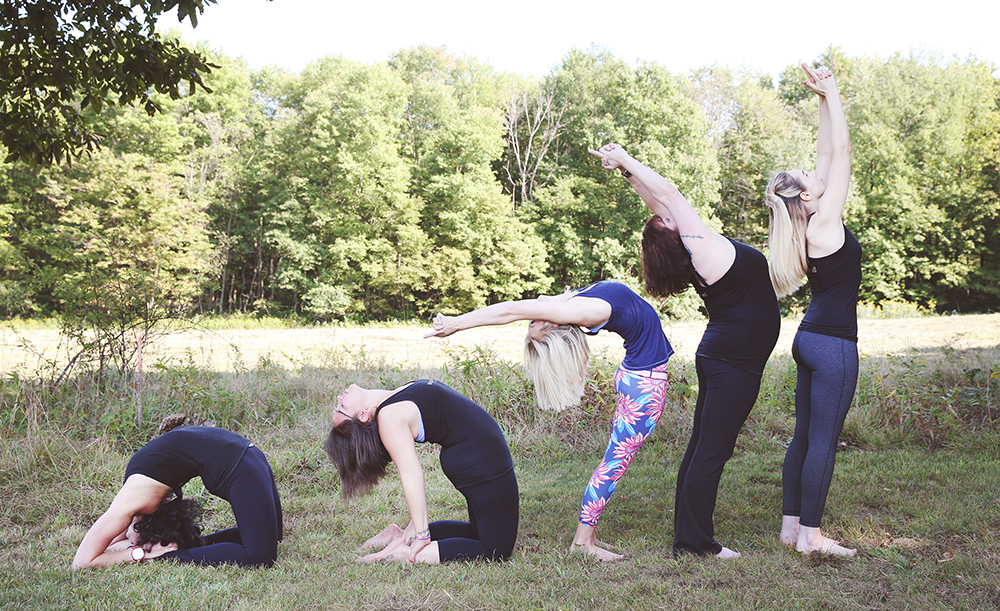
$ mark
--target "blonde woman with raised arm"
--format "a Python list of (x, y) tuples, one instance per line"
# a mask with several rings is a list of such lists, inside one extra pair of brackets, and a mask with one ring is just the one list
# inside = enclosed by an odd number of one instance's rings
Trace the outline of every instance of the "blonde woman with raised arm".
[[(695, 286), (708, 311), (710, 319), (696, 353), (696, 367), (699, 383), (692, 433), (676, 479), (673, 553), (736, 558), (741, 554), (715, 541), (713, 517), (718, 488), (725, 464), (733, 454), (738, 434), (758, 396), (763, 369), (778, 338), (780, 317), (777, 301), (769, 281), (765, 256), (755, 249), (711, 231), (676, 186), (626, 153), (621, 146), (611, 143), (591, 153), (601, 158), (603, 167), (619, 170), (654, 214), (647, 223), (642, 240), (642, 258), (647, 291), (654, 296), (669, 296), (663, 287), (675, 282)], [(688, 274), (678, 273), (687, 260)]]
[(590, 353), (584, 334), (595, 334), (603, 328), (623, 337), (626, 354), (615, 376), (618, 399), (609, 442), (604, 456), (592, 476), (584, 492), (578, 525), (570, 549), (592, 555), (605, 562), (623, 558), (597, 539), (596, 525), (619, 481), (644, 442), (652, 433), (662, 413), (666, 399), (668, 362), (673, 350), (664, 334), (658, 314), (646, 301), (621, 282), (603, 281), (561, 295), (499, 303), (458, 316), (437, 315), (433, 321), (433, 330), (426, 337), (445, 337), (462, 330), (486, 325), (501, 325), (520, 320), (531, 320), (525, 342), (525, 362), (533, 377), (538, 405), (544, 409), (560, 410), (578, 404), (584, 392)]
[(780, 172), (772, 178), (765, 193), (770, 215), (771, 278), (779, 298), (796, 292), (808, 277), (812, 299), (795, 337), (792, 350), (797, 367), (795, 431), (783, 464), (783, 496), (781, 541), (805, 553), (816, 551), (851, 557), (856, 552), (824, 536), (819, 528), (833, 473), (837, 443), (855, 391), (858, 369), (856, 304), (861, 280), (861, 246), (842, 221), (850, 181), (851, 151), (847, 121), (834, 75), (826, 68), (813, 69), (802, 64), (807, 77), (804, 85), (819, 96), (819, 127), (817, 145), (817, 169), (813, 172), (794, 170)]

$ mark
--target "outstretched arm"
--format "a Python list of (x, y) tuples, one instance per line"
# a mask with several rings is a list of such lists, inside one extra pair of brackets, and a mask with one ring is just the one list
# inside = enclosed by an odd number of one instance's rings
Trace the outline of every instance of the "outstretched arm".
[(591, 298), (574, 298), (572, 294), (554, 296), (544, 296), (534, 299), (497, 303), (459, 316), (436, 315), (432, 324), (433, 330), (423, 337), (446, 337), (458, 331), (483, 326), (501, 325), (520, 320), (541, 320), (558, 324), (572, 324), (591, 327), (605, 322), (611, 315), (610, 306), (603, 300)]
[(691, 254), (692, 263), (698, 273), (707, 284), (712, 284), (727, 272), (735, 259), (735, 248), (726, 238), (709, 229), (694, 209), (675, 185), (631, 156), (619, 145), (611, 143), (604, 146), (598, 150), (588, 149), (590, 153), (601, 158), (603, 167), (610, 169), (622, 168), (633, 176), (628, 180), (652, 212), (666, 219), (672, 219), (685, 246)]
[(816, 212), (811, 219), (807, 231), (807, 239), (810, 256), (823, 256), (835, 251), (843, 242), (842, 216), (848, 194), (851, 168), (851, 148), (848, 124), (836, 80), (832, 72), (824, 68), (813, 70), (803, 64), (807, 77), (805, 86), (820, 96), (820, 119), (817, 146), (817, 176), (825, 181), (826, 189), (816, 204)]

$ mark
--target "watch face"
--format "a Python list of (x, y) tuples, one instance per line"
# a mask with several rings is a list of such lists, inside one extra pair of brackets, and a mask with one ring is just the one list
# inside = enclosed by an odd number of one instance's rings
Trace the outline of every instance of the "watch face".
[(142, 561), (145, 555), (145, 550), (141, 547), (136, 546), (132, 548), (131, 553), (133, 560), (137, 562)]

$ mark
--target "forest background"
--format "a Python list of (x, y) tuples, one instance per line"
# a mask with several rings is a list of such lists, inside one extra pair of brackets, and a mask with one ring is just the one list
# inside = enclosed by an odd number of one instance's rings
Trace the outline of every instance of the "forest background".
[[(671, 360), (670, 408), (601, 522), (605, 536), (629, 555), (629, 562), (604, 565), (564, 554), (579, 507), (579, 489), (606, 443), (621, 344), (598, 336), (584, 404), (558, 414), (538, 411), (527, 374), (516, 365), (521, 330), (514, 325), (441, 341), (421, 340), (428, 316), (613, 278), (639, 289), (638, 240), (647, 211), (618, 173), (604, 171), (585, 150), (614, 140), (678, 185), (715, 230), (763, 249), (766, 241), (765, 182), (775, 169), (814, 166), (817, 107), (793, 65), (778, 78), (712, 66), (677, 75), (649, 61), (634, 67), (600, 48), (570, 51), (546, 78), (527, 79), (436, 47), (416, 47), (371, 65), (334, 56), (317, 60), (299, 73), (249, 69), (243, 62), (201, 47), (213, 67), (202, 88), (150, 94), (162, 113), (91, 97), (82, 110), (103, 146), (59, 166), (5, 162), (0, 170), (0, 318), (0, 475), (0, 608), (383, 609), (574, 608), (708, 608), (980, 609), (998, 607), (998, 359), (997, 314), (911, 318), (916, 312), (991, 312), (999, 302), (1000, 91), (995, 67), (979, 60), (947, 60), (928, 54), (851, 57), (832, 47), (814, 61), (837, 72), (852, 131), (855, 167), (846, 220), (865, 248), (859, 386), (843, 435), (824, 530), (862, 550), (852, 561), (794, 555), (777, 541), (781, 461), (793, 428), (795, 371), (788, 347), (796, 325), (787, 323), (719, 494), (718, 536), (747, 554), (739, 564), (673, 558), (669, 550), (673, 480), (690, 432), (697, 380), (692, 354), (705, 323), (693, 293), (658, 304), (678, 354)], [(340, 484), (321, 449), (335, 395), (349, 382), (390, 388), (421, 376), (443, 380), (484, 406), (500, 423), (512, 448), (523, 497), (516, 560), (501, 568), (477, 562), (437, 568), (356, 566), (354, 545), (407, 512), (394, 478), (354, 505), (334, 500)], [(185, 567), (162, 563), (125, 570), (71, 572), (68, 564), (81, 538), (114, 494), (129, 456), (155, 433), (162, 416), (178, 413), (240, 432), (266, 447), (284, 502), (286, 534), (278, 565), (268, 570)], [(436, 449), (422, 449), (433, 516), (459, 517), (465, 503), (436, 467)], [(206, 530), (233, 524), (228, 505), (194, 481), (186, 491), (207, 503)], [(806, 290), (781, 302), (786, 315), (802, 312)], [(156, 339), (173, 321), (200, 331)]]
[[(334, 56), (316, 60), (298, 74), (273, 68), (255, 71), (217, 51), (198, 47), (217, 68), (203, 78), (208, 88), (179, 97), (152, 94), (163, 111), (153, 116), (136, 107), (110, 107), (91, 119), (104, 136), (103, 147), (64, 165), (4, 164), (0, 177), (0, 316), (8, 319), (58, 316), (80, 323), (96, 310), (119, 307), (173, 314), (269, 315), (308, 322), (416, 320), (613, 278), (640, 288), (639, 239), (648, 211), (617, 172), (604, 171), (586, 149), (615, 141), (675, 183), (715, 230), (766, 251), (767, 213), (761, 199), (767, 180), (779, 168), (814, 168), (817, 105), (793, 65), (775, 82), (768, 76), (711, 66), (678, 76), (653, 63), (629, 64), (597, 47), (567, 53), (558, 67), (542, 80), (497, 72), (484, 62), (427, 46), (401, 50), (385, 62), (366, 64)], [(1000, 86), (993, 66), (973, 58), (961, 61), (916, 53), (880, 58), (849, 57), (832, 47), (815, 61), (837, 73), (851, 126), (854, 171), (845, 220), (864, 247), (862, 299), (875, 307), (900, 303), (937, 312), (990, 312), (1000, 303)], [(690, 292), (658, 305), (670, 318), (698, 317), (700, 301)], [(782, 302), (785, 313), (802, 309), (807, 293), (803, 290)]]

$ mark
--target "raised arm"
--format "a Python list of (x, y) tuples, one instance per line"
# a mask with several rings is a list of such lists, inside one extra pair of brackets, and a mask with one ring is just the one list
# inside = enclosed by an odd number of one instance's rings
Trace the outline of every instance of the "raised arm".
[[(825, 94), (817, 93), (819, 100), (819, 121), (817, 143), (817, 175), (825, 181), (828, 180), (833, 154), (833, 145), (831, 137), (830, 111)], [(807, 79), (804, 83), (810, 90), (815, 91), (810, 85), (821, 79), (817, 72), (802, 64), (803, 69), (806, 73)]]
[(653, 213), (663, 217), (669, 225), (675, 225), (683, 243), (690, 253), (694, 268), (707, 284), (712, 284), (727, 272), (735, 260), (735, 248), (729, 240), (708, 228), (698, 214), (675, 185), (628, 154), (619, 144), (607, 144), (598, 150), (588, 149), (590, 153), (601, 158), (603, 167), (610, 169), (622, 169), (631, 174), (629, 182)]
[(418, 421), (420, 417), (417, 406), (411, 401), (403, 401), (398, 403), (391, 404), (381, 409), (378, 415), (379, 435), (399, 473), (404, 495), (410, 516), (410, 526), (415, 534), (415, 539), (407, 542), (409, 546), (409, 560), (414, 562), (417, 552), (430, 543), (429, 532), (429, 519), (423, 470), (416, 451), (415, 437), (419, 429)]
[(810, 256), (824, 256), (836, 251), (843, 241), (842, 216), (849, 188), (851, 168), (851, 148), (848, 124), (835, 77), (828, 69), (822, 68), (814, 70), (803, 64), (807, 77), (805, 85), (820, 97), (820, 119), (817, 146), (817, 176), (825, 182), (826, 188), (817, 201), (815, 207), (816, 212), (810, 220), (807, 230), (807, 240)]
[(436, 315), (432, 324), (433, 330), (423, 337), (446, 337), (458, 331), (483, 326), (501, 325), (520, 320), (541, 320), (558, 324), (572, 324), (590, 327), (598, 325), (608, 320), (611, 314), (610, 304), (600, 299), (581, 297), (575, 297), (570, 293), (554, 296), (541, 296), (536, 299), (504, 302), (495, 304), (457, 316)]

